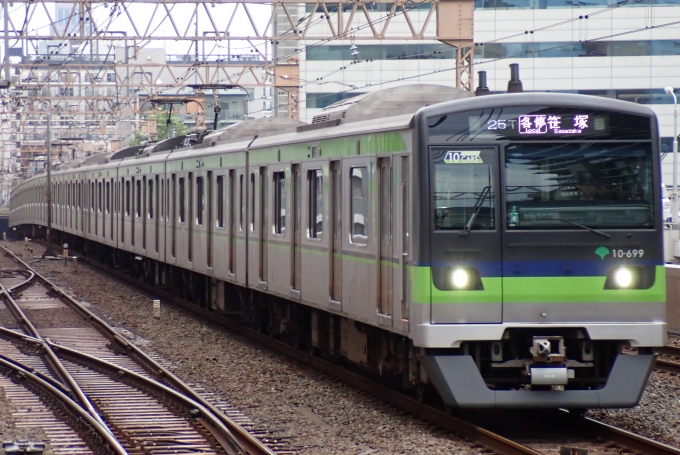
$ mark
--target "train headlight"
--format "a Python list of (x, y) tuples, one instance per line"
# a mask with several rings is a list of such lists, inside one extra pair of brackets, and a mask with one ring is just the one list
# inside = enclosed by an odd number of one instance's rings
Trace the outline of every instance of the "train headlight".
[(432, 267), (432, 278), (434, 286), (438, 289), (444, 291), (475, 291), (484, 289), (481, 277), (477, 269), (473, 266), (451, 265), (453, 266), (436, 267)]
[(452, 271), (451, 277), (454, 288), (459, 289), (464, 289), (468, 287), (470, 280), (469, 272), (461, 268), (457, 268)]
[(637, 266), (617, 266), (610, 269), (608, 272), (605, 284), (605, 289), (617, 289), (621, 290), (628, 289), (645, 289), (649, 287), (653, 284), (653, 280), (645, 286), (645, 281), (650, 281), (644, 279), (643, 267)]
[(633, 275), (630, 269), (622, 267), (614, 272), (614, 282), (618, 287), (623, 288), (629, 288), (633, 282)]

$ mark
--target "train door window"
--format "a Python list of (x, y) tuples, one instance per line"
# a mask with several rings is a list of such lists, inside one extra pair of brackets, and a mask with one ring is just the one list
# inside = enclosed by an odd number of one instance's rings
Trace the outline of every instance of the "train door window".
[(379, 275), (378, 276), (378, 312), (382, 314), (388, 315), (392, 314), (392, 226), (392, 195), (391, 162), (389, 158), (381, 158), (378, 162), (378, 211), (379, 215), (378, 220)]
[(135, 228), (135, 215), (139, 209), (138, 204), (135, 199), (135, 195), (139, 195), (140, 192), (138, 187), (134, 186), (136, 182), (139, 186), (139, 180), (136, 180), (133, 176), (131, 186), (132, 193), (131, 201), (132, 205), (131, 210), (131, 233), (130, 242), (133, 247), (135, 244), (135, 239), (136, 235)]
[[(103, 215), (104, 211), (104, 186), (103, 182), (98, 182), (98, 213), (103, 213), (101, 218), (102, 222), (102, 236), (104, 239), (106, 234), (105, 225), (105, 219)], [(99, 227), (94, 228), (97, 230)]]
[(207, 240), (206, 244), (207, 254), (206, 258), (208, 267), (212, 267), (212, 247), (213, 215), (213, 202), (212, 175), (212, 171), (207, 171), (207, 193), (206, 198), (207, 212), (206, 216), (207, 216), (206, 224), (207, 226)]
[(136, 216), (141, 218), (142, 214), (142, 180), (137, 179), (135, 191), (136, 191)]
[(196, 178), (196, 190), (197, 194), (196, 209), (196, 223), (199, 225), (203, 225), (204, 219), (205, 201), (205, 197), (204, 178), (200, 176)]
[[(140, 210), (141, 211), (140, 216), (142, 219), (142, 248), (146, 249), (147, 232), (146, 225), (147, 209), (148, 202), (147, 197), (148, 192), (147, 189), (147, 178), (143, 177), (141, 188), (143, 192), (141, 196), (138, 195), (138, 201), (141, 199), (142, 206)], [(138, 183), (138, 190), (139, 188), (139, 181)]]
[(286, 224), (286, 183), (285, 172), (273, 172), (274, 192), (274, 233), (279, 234), (285, 234)]
[(127, 182), (122, 177), (120, 185), (121, 194), (120, 196), (121, 200), (120, 201), (121, 205), (120, 210), (121, 214), (120, 219), (120, 235), (121, 243), (125, 243), (125, 216), (122, 215), (129, 215), (129, 182)]
[(224, 193), (225, 189), (224, 182), (224, 176), (221, 175), (216, 177), (217, 207), (217, 227), (224, 227), (225, 223), (224, 214), (224, 200), (225, 202)]
[(260, 208), (259, 213), (259, 238), (260, 242), (259, 249), (259, 269), (260, 281), (263, 282), (267, 280), (267, 250), (266, 245), (267, 223), (267, 167), (260, 167), (259, 172), (259, 180), (260, 186), (259, 190), (260, 194), (259, 201)]
[(354, 167), (350, 169), (350, 211), (351, 217), (350, 221), (351, 239), (351, 243), (363, 245), (367, 244), (368, 235), (367, 224), (368, 219), (369, 189), (369, 176), (367, 167)]
[(77, 185), (77, 208), (80, 209), (81, 207), (81, 191), (82, 191), (80, 182)]
[(333, 161), (331, 164), (331, 177), (330, 188), (331, 192), (329, 228), (332, 230), (331, 237), (332, 246), (330, 263), (331, 267), (330, 279), (331, 277), (330, 292), (331, 300), (340, 301), (342, 297), (342, 195), (341, 161)]
[(291, 258), (292, 262), (291, 267), (291, 287), (295, 290), (300, 290), (301, 286), (301, 197), (301, 173), (299, 163), (292, 166), (292, 207), (293, 237)]
[(193, 177), (193, 173), (189, 173), (188, 176), (188, 208), (188, 246), (187, 244), (188, 252), (188, 261), (191, 262), (193, 261), (193, 216), (194, 200)]
[[(159, 214), (159, 218), (162, 220), (166, 219), (165, 218), (165, 206), (164, 208), (165, 200), (165, 189), (164, 187), (165, 179), (160, 179), (160, 192), (159, 190), (160, 201), (158, 205)], [(158, 187), (158, 182), (157, 185)]]
[(401, 273), (401, 319), (406, 321), (410, 319), (407, 292), (408, 272), (407, 267), (409, 256), (409, 231), (410, 207), (408, 194), (410, 175), (410, 164), (408, 155), (401, 158), (401, 228), (402, 232), (401, 245), (402, 256)]
[(179, 178), (179, 222), (185, 222), (185, 178)]
[(229, 257), (228, 264), (229, 272), (233, 274), (235, 271), (235, 233), (236, 229), (235, 208), (235, 191), (236, 187), (235, 180), (235, 170), (230, 170), (229, 173), (228, 203), (229, 217)]
[[(161, 194), (162, 190), (159, 191), (159, 178), (158, 174), (155, 178), (156, 193), (155, 200), (149, 204), (152, 207), (156, 207), (156, 211), (160, 213), (161, 199)], [(157, 213), (155, 223), (155, 252), (158, 253), (159, 249), (159, 238), (160, 234), (159, 229), (160, 215), (159, 217)], [(154, 216), (152, 208), (150, 213), (151, 219)], [(162, 178), (161, 181), (160, 179), (162, 189)], [(151, 193), (154, 191), (150, 191)], [(150, 189), (153, 190), (153, 188)]]
[(446, 164), (442, 162), (434, 164), (435, 184), (435, 217), (434, 229), (438, 231), (466, 229), (479, 230), (494, 230), (494, 193), (492, 185), (492, 168), (490, 164), (458, 165)]
[(125, 201), (125, 215), (128, 216), (130, 215), (131, 192), (131, 185), (130, 181), (125, 181), (125, 194), (126, 192)]
[(172, 192), (171, 196), (172, 206), (172, 214), (168, 213), (171, 215), (172, 226), (171, 245), (171, 254), (174, 259), (176, 256), (176, 225), (178, 217), (177, 216), (177, 194), (176, 175), (172, 173)]
[(154, 185), (153, 179), (150, 178), (147, 182), (147, 215), (149, 219), (154, 219), (154, 196), (153, 183)]
[(95, 212), (96, 208), (96, 199), (95, 188), (95, 184), (93, 181), (90, 186), (90, 193), (91, 211)]
[(308, 238), (321, 238), (323, 226), (323, 175), (322, 170), (318, 170), (310, 170), (307, 175), (308, 181), (308, 194), (309, 198), (308, 203)]
[[(112, 202), (111, 200), (112, 196), (111, 191), (114, 186), (114, 182), (113, 179), (110, 179), (110, 182), (107, 182), (106, 190), (107, 194), (107, 212), (111, 215)], [(110, 232), (109, 234), (110, 240), (113, 240), (114, 222), (114, 216), (110, 216)]]
[(244, 202), (244, 176), (242, 173), (239, 177), (239, 227), (240, 231), (244, 231), (244, 209), (245, 211)]
[(256, 202), (255, 179), (255, 173), (251, 173), (250, 176), (250, 209), (251, 207), (249, 225), (250, 223), (250, 231), (254, 233), (255, 227), (255, 211), (256, 205), (255, 200)]
[(110, 190), (110, 182), (106, 182), (105, 191), (106, 209), (106, 213), (109, 214), (111, 213), (111, 209)]

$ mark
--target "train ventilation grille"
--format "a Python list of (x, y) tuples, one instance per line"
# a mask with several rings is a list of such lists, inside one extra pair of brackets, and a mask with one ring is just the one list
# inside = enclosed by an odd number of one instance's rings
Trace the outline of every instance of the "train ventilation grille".
[(340, 112), (333, 112), (329, 113), (321, 114), (314, 116), (312, 120), (312, 124), (316, 124), (345, 118), (346, 114), (346, 111), (342, 111)]

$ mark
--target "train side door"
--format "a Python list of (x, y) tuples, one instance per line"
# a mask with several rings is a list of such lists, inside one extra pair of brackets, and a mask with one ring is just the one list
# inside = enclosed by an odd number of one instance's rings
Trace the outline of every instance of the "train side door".
[(433, 146), (429, 147), (430, 163), (430, 213), (432, 226), (431, 245), (431, 323), (498, 323), (502, 321), (502, 252), (500, 212), (499, 147), (470, 145), (465, 147), (457, 146)]
[(342, 166), (340, 161), (331, 161), (330, 166), (331, 180), (330, 184), (331, 188), (330, 213), (331, 244), (330, 271), (330, 284), (329, 289), (332, 308), (341, 311), (342, 291), (342, 174), (341, 172)]
[(291, 260), (291, 290), (294, 296), (300, 297), (301, 281), (301, 238), (302, 234), (301, 219), (301, 172), (299, 164), (293, 164), (291, 173), (292, 181), (292, 202), (291, 206), (292, 212), (292, 237)]
[(390, 316), (393, 314), (392, 303), (392, 290), (393, 286), (392, 279), (393, 272), (392, 261), (392, 186), (392, 170), (390, 158), (379, 158), (378, 163), (378, 228), (379, 232), (378, 239), (378, 265), (379, 269), (378, 278), (378, 313), (385, 316)]

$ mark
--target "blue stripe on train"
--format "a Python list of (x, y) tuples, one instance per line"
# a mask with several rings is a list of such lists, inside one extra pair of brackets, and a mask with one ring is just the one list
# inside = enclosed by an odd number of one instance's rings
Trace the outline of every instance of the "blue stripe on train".
[[(450, 262), (437, 262), (430, 265), (434, 267), (450, 267), (456, 264), (475, 267), (479, 272), (481, 276), (491, 277), (536, 276), (540, 277), (557, 276), (605, 276), (610, 268), (617, 265), (654, 266), (663, 265), (662, 261), (650, 260), (646, 261), (638, 260), (618, 261), (598, 259), (594, 260), (570, 261), (507, 261), (503, 262), (497, 261), (467, 261), (454, 263)], [(418, 266), (429, 266), (430, 264), (419, 263)]]

